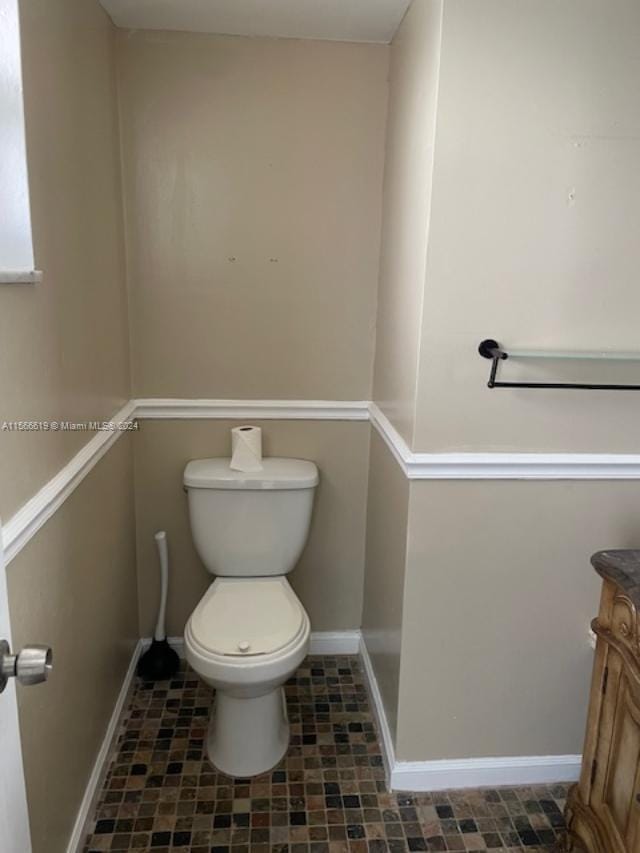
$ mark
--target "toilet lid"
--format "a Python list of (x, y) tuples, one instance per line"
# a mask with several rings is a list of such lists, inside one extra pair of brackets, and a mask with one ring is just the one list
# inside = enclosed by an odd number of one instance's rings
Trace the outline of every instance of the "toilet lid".
[(226, 655), (248, 656), (273, 653), (290, 643), (297, 636), (303, 621), (303, 612), (301, 604), (284, 577), (255, 579), (217, 578), (191, 616), (191, 629), (194, 637), (201, 646), (214, 653)]

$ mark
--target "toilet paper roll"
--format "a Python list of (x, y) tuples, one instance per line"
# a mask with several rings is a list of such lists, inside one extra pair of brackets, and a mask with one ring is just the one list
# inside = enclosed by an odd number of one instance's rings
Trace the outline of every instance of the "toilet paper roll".
[(231, 429), (232, 445), (232, 454), (230, 464), (231, 469), (243, 472), (257, 472), (263, 470), (262, 461), (262, 441), (261, 428), (247, 425)]

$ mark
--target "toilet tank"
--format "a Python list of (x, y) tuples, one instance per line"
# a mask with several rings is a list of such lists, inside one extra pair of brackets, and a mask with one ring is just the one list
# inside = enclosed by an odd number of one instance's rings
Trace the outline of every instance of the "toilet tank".
[(229, 468), (230, 458), (194, 459), (185, 468), (183, 482), (187, 493), (192, 536), (198, 553), (209, 572), (218, 576), (259, 577), (288, 574), (295, 566), (307, 541), (315, 490), (319, 479), (317, 466), (311, 461), (270, 457), (262, 460), (263, 470), (255, 473), (238, 472)]

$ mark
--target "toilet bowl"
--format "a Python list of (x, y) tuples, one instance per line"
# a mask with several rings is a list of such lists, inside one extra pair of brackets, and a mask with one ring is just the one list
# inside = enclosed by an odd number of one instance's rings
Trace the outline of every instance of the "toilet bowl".
[(207, 740), (207, 753), (214, 766), (231, 776), (246, 777), (270, 770), (283, 758), (289, 744), (289, 728), (282, 686), (295, 671), (306, 656), (309, 647), (310, 625), (307, 614), (284, 577), (258, 579), (221, 578), (214, 581), (190, 618), (185, 631), (186, 659), (203, 681), (216, 689), (216, 699)]
[(309, 649), (310, 621), (286, 577), (297, 562), (307, 539), (318, 476), (316, 465), (305, 460), (264, 459), (262, 472), (248, 474), (230, 470), (228, 458), (190, 461), (185, 470), (184, 483), (188, 495), (191, 526), (196, 548), (207, 569), (216, 576), (189, 619), (185, 631), (186, 659), (201, 679), (217, 690), (207, 738), (207, 755), (214, 766), (232, 777), (250, 777), (270, 770), (282, 759), (289, 745), (289, 729), (283, 685), (304, 659)]

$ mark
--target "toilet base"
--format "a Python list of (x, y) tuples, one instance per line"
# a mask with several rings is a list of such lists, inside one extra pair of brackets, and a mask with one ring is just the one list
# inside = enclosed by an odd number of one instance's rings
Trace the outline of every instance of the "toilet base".
[(284, 756), (289, 746), (289, 725), (283, 688), (279, 687), (264, 695), (253, 698), (237, 698), (220, 691), (216, 693), (215, 704), (210, 721), (207, 742), (207, 754), (213, 765), (220, 771), (232, 777), (251, 777), (271, 770)]

